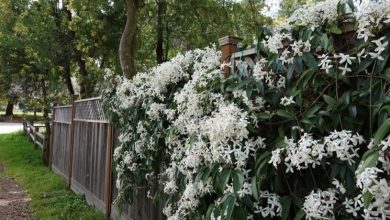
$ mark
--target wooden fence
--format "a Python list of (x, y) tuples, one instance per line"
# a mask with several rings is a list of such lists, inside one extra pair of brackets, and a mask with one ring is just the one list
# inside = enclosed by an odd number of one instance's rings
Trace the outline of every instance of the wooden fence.
[(43, 148), (45, 141), (45, 135), (43, 131), (42, 131), (45, 126), (44, 124), (37, 122), (33, 122), (29, 124), (27, 122), (23, 122), (23, 130), (28, 136), (30, 141), (33, 142), (35, 147), (43, 149)]
[(117, 136), (103, 111), (102, 101), (100, 97), (88, 99), (80, 100), (73, 99), (72, 105), (60, 106), (53, 107), (51, 147), (51, 168), (68, 182), (70, 188), (74, 191), (85, 195), (87, 202), (93, 205), (104, 212), (106, 216), (114, 219), (155, 220), (164, 219), (162, 212), (162, 204), (157, 205), (147, 198), (145, 190), (141, 192), (133, 205), (126, 205), (121, 214), (112, 202), (118, 193), (112, 183), (116, 181), (113, 175), (112, 158), (114, 145), (117, 143)]

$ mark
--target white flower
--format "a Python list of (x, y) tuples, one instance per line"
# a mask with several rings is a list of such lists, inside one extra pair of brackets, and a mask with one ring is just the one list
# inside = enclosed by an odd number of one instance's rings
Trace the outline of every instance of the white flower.
[(345, 187), (341, 184), (343, 183), (340, 183), (337, 179), (333, 179), (332, 184), (343, 194), (347, 193), (346, 192), (346, 191)]
[(324, 137), (324, 145), (326, 146), (326, 150), (330, 156), (334, 153), (336, 154), (336, 157), (343, 161), (347, 161), (351, 166), (354, 162), (353, 158), (358, 156), (358, 150), (357, 146), (363, 143), (364, 143), (364, 141), (363, 137), (358, 134), (354, 134), (353, 135), (351, 131), (342, 130), (344, 131), (337, 132), (339, 131), (330, 132), (332, 133), (328, 136)]
[(390, 219), (390, 187), (388, 184), (386, 179), (379, 179), (378, 174), (384, 172), (379, 169), (374, 167), (370, 167), (365, 169), (361, 174), (357, 176), (357, 186), (362, 190), (362, 194), (369, 192), (372, 196), (372, 199), (369, 204), (368, 207), (363, 210), (365, 219)]
[(267, 36), (266, 38), (267, 39), (262, 41), (263, 45), (271, 52), (275, 54), (278, 54), (278, 50), (283, 48), (283, 43), (282, 41), (286, 39), (291, 39), (291, 35), (290, 34), (280, 33), (276, 33), (271, 36)]
[(346, 63), (350, 65), (352, 64), (352, 60), (354, 60), (357, 58), (353, 57), (349, 56), (351, 55), (342, 54), (344, 53), (340, 53), (336, 55), (335, 54), (335, 58), (340, 58), (340, 59), (339, 63), (341, 64)]
[(346, 72), (351, 72), (352, 70), (346, 66), (348, 65), (346, 63), (344, 67), (338, 67), (338, 69), (342, 70), (342, 75), (345, 75)]
[(326, 54), (324, 54), (318, 57), (321, 59), (321, 60), (319, 64), (318, 65), (320, 68), (321, 69), (325, 70), (327, 74), (329, 72), (329, 68), (330, 69), (334, 66), (330, 64), (333, 62), (330, 60), (328, 55)]
[(303, 206), (303, 210), (305, 211), (306, 215), (306, 219), (334, 219), (334, 213), (333, 211), (337, 198), (333, 190), (324, 191), (318, 190), (315, 193), (314, 189), (309, 195), (305, 197), (305, 200)]
[(152, 103), (149, 107), (148, 111), (146, 113), (150, 118), (150, 119), (154, 120), (158, 120), (159, 119), (161, 114), (165, 112), (166, 106), (165, 104), (157, 103)]
[(390, 149), (390, 134), (386, 139), (382, 140), (380, 144), (378, 145), (380, 146), (382, 151), (386, 151), (386, 150)]
[(281, 162), (281, 154), (283, 150), (284, 152), (284, 149), (283, 149), (280, 148), (276, 149), (272, 151), (272, 155), (270, 160), (269, 163), (272, 163), (275, 168), (277, 168), (278, 164), (282, 163)]
[(358, 213), (364, 206), (362, 198), (362, 195), (360, 194), (352, 200), (353, 199), (348, 199), (347, 197), (343, 203), (344, 207), (345, 205), (346, 211), (347, 213), (351, 213), (354, 217), (357, 217)]
[(371, 52), (369, 53), (370, 55), (373, 59), (384, 60), (384, 59), (381, 55), (384, 50), (385, 52), (387, 45), (388, 47), (388, 43), (386, 40), (383, 44), (382, 41), (386, 39), (385, 37), (381, 37), (380, 39), (376, 40), (371, 40), (373, 41), (371, 42), (376, 44), (375, 53)]
[(286, 81), (285, 77), (281, 76), (278, 81), (277, 83), (277, 87), (278, 89), (282, 89), (285, 88)]
[(293, 51), (293, 56), (302, 56), (303, 54), (303, 52), (309, 52), (311, 48), (311, 45), (309, 41), (304, 42), (301, 40), (297, 41), (294, 41), (294, 43), (290, 45)]
[(254, 213), (260, 213), (264, 218), (269, 217), (273, 218), (277, 216), (281, 216), (282, 210), (282, 206), (280, 202), (280, 198), (277, 194), (273, 193), (271, 193), (268, 191), (260, 191), (259, 193), (259, 197), (261, 201), (265, 199), (265, 203), (260, 203), (264, 206), (260, 206), (259, 202), (254, 203)]
[(357, 56), (359, 63), (361, 62), (361, 58), (366, 58), (367, 56), (365, 49), (364, 47), (357, 55)]
[(304, 133), (296, 144), (293, 139), (289, 139), (285, 138), (286, 150), (286, 155), (284, 161), (287, 167), (286, 172), (294, 172), (293, 168), (296, 168), (297, 170), (306, 169), (311, 165), (313, 168), (319, 164), (322, 159), (326, 154), (324, 149), (324, 145), (318, 142), (318, 140), (314, 140), (311, 134)]
[(294, 101), (292, 96), (288, 97), (282, 97), (280, 103), (280, 104), (284, 106), (288, 106), (296, 103), (294, 102), (296, 101)]
[(376, 180), (378, 176), (378, 173), (384, 172), (383, 171), (375, 167), (368, 167), (370, 168), (366, 168), (362, 173), (357, 176), (357, 184), (356, 184), (359, 188), (363, 190), (363, 194), (364, 193), (369, 190), (370, 187), (377, 182)]

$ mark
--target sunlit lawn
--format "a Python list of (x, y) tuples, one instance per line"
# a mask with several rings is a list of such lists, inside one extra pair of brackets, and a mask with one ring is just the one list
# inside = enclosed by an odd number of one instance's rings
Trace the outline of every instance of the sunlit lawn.
[(104, 215), (92, 207), (88, 206), (84, 198), (68, 190), (66, 184), (59, 176), (52, 172), (45, 166), (41, 163), (39, 150), (34, 149), (33, 145), (29, 143), (27, 137), (22, 133), (14, 133), (12, 134), (0, 135), (0, 162), (5, 165), (5, 175), (15, 178), (16, 182), (23, 187), (31, 198), (31, 205), (34, 213), (37, 218), (43, 220), (77, 220), (81, 219), (86, 220), (95, 220), (104, 219)]

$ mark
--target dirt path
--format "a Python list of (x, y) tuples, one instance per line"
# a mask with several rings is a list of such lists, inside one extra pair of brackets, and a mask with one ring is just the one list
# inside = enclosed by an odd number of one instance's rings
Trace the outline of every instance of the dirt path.
[(31, 212), (29, 205), (30, 200), (27, 195), (15, 182), (12, 178), (6, 177), (2, 175), (4, 171), (4, 167), (0, 162), (0, 220), (35, 220)]

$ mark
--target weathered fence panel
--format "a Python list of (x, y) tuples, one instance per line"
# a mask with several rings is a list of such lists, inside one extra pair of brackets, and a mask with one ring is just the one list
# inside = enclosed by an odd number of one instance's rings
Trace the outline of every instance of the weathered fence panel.
[(85, 194), (88, 201), (100, 209), (105, 211), (105, 194), (111, 192), (106, 192), (106, 181), (107, 176), (106, 169), (106, 160), (108, 129), (109, 124), (103, 113), (102, 102), (100, 98), (94, 98), (83, 100), (75, 101), (75, 115), (73, 121), (74, 130), (73, 143), (72, 177), (71, 188), (76, 191)]
[(116, 219), (149, 220), (156, 220), (165, 219), (162, 213), (162, 204), (156, 205), (151, 199), (147, 198), (145, 190), (141, 190), (138, 197), (133, 205), (125, 205), (122, 213), (119, 213), (117, 207), (114, 206), (112, 201), (117, 197), (117, 191), (114, 184), (116, 177), (112, 175), (112, 162), (113, 146), (117, 145), (117, 134), (113, 132), (111, 125), (104, 114), (102, 101), (100, 97), (81, 100), (74, 100), (72, 105), (53, 107), (52, 131), (52, 153), (51, 157), (52, 169), (59, 174), (70, 183), (70, 188), (74, 191), (85, 195), (87, 202), (93, 205), (104, 212), (106, 216), (110, 216)]
[(70, 138), (70, 134), (72, 111), (72, 106), (59, 106), (53, 108), (53, 115), (54, 117), (52, 125), (52, 146), (51, 148), (52, 152), (51, 165), (53, 170), (59, 174), (65, 179), (68, 180), (68, 163), (69, 149), (68, 149)]

